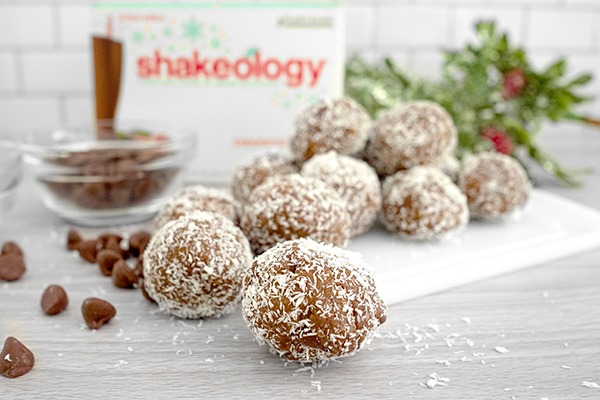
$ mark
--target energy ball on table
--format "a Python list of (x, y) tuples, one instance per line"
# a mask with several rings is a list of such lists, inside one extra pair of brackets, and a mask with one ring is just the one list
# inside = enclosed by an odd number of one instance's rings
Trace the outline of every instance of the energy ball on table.
[(289, 240), (307, 237), (319, 242), (330, 243), (341, 247), (345, 246), (350, 235), (351, 219), (346, 203), (335, 190), (318, 179), (312, 178), (305, 178), (297, 174), (272, 177), (253, 191), (249, 199), (249, 203), (245, 206), (240, 225), (247, 237), (255, 254), (260, 254), (279, 243)]
[(244, 273), (252, 261), (252, 255), (249, 244), (242, 231), (227, 218), (219, 214), (208, 212), (196, 212), (169, 222), (156, 232), (144, 252), (143, 266), (144, 284), (147, 293), (164, 310), (176, 316), (189, 319), (218, 317), (232, 311), (240, 298), (242, 281)]
[(298, 167), (294, 164), (290, 158), (280, 152), (274, 151), (269, 151), (254, 155), (241, 163), (234, 172), (231, 187), (232, 194), (236, 200), (242, 203), (246, 203), (253, 189), (260, 185), (268, 178), (273, 176), (290, 174), (298, 172)]
[(154, 220), (154, 230), (156, 231), (169, 221), (176, 219), (184, 215), (197, 211), (207, 211), (220, 214), (230, 219), (236, 224), (239, 222), (239, 216), (241, 213), (241, 206), (239, 202), (234, 199), (232, 195), (223, 190), (214, 188), (209, 188), (199, 185), (195, 185), (182, 188), (174, 194), (158, 213)]
[(267, 344), (272, 352), (291, 360), (303, 362), (323, 361), (352, 355), (371, 340), (377, 327), (385, 322), (387, 309), (377, 291), (371, 272), (358, 253), (343, 250), (331, 245), (317, 243), (309, 239), (299, 239), (279, 244), (255, 259), (244, 278), (242, 308), (242, 316), (260, 345)]
[(303, 176), (319, 179), (335, 189), (342, 198), (347, 202), (350, 215), (352, 220), (351, 235), (355, 236), (365, 232), (370, 228), (381, 206), (381, 191), (379, 179), (373, 168), (363, 161), (331, 151), (327, 153), (315, 156), (303, 165), (301, 172)]
[(382, 189), (382, 207), (380, 215), (380, 220), (389, 231), (408, 239), (421, 240), (438, 240), (461, 231), (466, 227), (469, 219), (469, 213), (466, 197), (452, 181), (449, 177), (436, 167), (426, 166), (419, 166), (405, 171), (401, 171), (389, 177), (384, 181)]
[(352, 155), (359, 152), (364, 148), (368, 135), (371, 119), (363, 107), (351, 98), (345, 97), (331, 100), (322, 100), (315, 103), (302, 112), (295, 121), (295, 131), (290, 143), (292, 152), (298, 160), (306, 161), (316, 154), (321, 154), (333, 150), (341, 154)]
[(466, 195), (471, 217), (485, 219), (498, 219), (510, 215), (524, 206), (529, 197), (531, 185), (524, 169), (515, 159), (502, 153), (490, 152), (486, 152), (468, 156), (463, 159), (459, 173), (459, 187)]
[(398, 171), (421, 165), (438, 165), (443, 157), (455, 148), (457, 141), (457, 131), (450, 116), (443, 107), (435, 103), (424, 101), (408, 102), (384, 113), (374, 122), (365, 152), (365, 157), (369, 164), (373, 166), (380, 175), (391, 175)]

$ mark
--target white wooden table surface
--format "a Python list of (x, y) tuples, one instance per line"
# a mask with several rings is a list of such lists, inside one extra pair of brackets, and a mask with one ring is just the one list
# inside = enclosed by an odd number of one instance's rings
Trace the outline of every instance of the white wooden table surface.
[[(231, 315), (218, 320), (184, 321), (162, 313), (144, 299), (138, 290), (118, 289), (93, 266), (66, 250), (64, 244), (69, 226), (50, 214), (24, 184), (12, 213), (0, 226), (0, 243), (14, 239), (26, 253), (28, 271), (19, 282), (0, 282), (0, 342), (13, 335), (29, 347), (37, 358), (33, 371), (17, 379), (0, 378), (0, 399), (169, 398), (185, 399), (214, 398), (298, 398), (527, 399), (600, 399), (600, 389), (582, 386), (583, 382), (600, 382), (600, 249), (390, 307), (388, 319), (372, 343), (353, 357), (312, 369), (295, 363), (287, 363), (257, 345), (241, 319), (239, 308)], [(595, 170), (582, 189), (568, 189), (543, 177), (539, 187), (600, 209), (600, 131), (568, 128), (562, 132), (553, 129), (542, 141), (564, 162), (573, 166), (592, 166)], [(117, 317), (96, 332), (85, 327), (80, 310), (83, 299), (92, 296), (104, 298), (117, 307)], [(64, 286), (71, 300), (68, 309), (55, 317), (44, 315), (39, 304), (44, 289), (52, 283)], [(423, 387), (432, 374), (446, 386)], [(81, 229), (83, 233), (94, 235), (101, 231)], [(119, 228), (130, 233), (141, 226)]]

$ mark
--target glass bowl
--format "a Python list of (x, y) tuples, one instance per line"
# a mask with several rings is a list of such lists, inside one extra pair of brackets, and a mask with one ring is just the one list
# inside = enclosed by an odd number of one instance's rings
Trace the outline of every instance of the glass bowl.
[(195, 153), (196, 134), (192, 130), (167, 124), (154, 122), (120, 122), (114, 129), (110, 120), (103, 129), (115, 134), (108, 140), (98, 140), (96, 127), (29, 132), (22, 137), (21, 147), (23, 151), (25, 164), (33, 176), (47, 208), (59, 216), (77, 225), (92, 226), (110, 226), (137, 223), (150, 218), (159, 210), (170, 195), (182, 185), (183, 173)]
[(18, 186), (21, 180), (21, 167), (22, 159), (20, 151), (12, 142), (0, 139), (0, 222), (2, 222), (9, 214), (14, 202)]

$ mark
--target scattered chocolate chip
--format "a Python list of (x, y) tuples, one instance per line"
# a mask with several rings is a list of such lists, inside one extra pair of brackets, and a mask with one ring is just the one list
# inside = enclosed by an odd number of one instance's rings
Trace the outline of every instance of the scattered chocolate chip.
[(81, 257), (90, 263), (95, 263), (97, 256), (97, 250), (98, 240), (87, 240), (81, 242), (77, 248)]
[(68, 304), (68, 299), (67, 295), (65, 291), (61, 286), (57, 285), (50, 285), (45, 291), (42, 296), (41, 301), (41, 306), (44, 312), (48, 315), (55, 315), (65, 310)]
[(127, 263), (123, 260), (118, 260), (114, 265), (112, 273), (112, 280), (113, 284), (117, 287), (126, 289), (133, 288), (138, 283), (139, 277), (137, 273), (127, 265)]
[(129, 251), (121, 249), (118, 239), (117, 238), (111, 237), (110, 239), (109, 237), (103, 247), (101, 248), (111, 250), (120, 254), (121, 258), (125, 259), (129, 258)]
[(1, 252), (2, 255), (7, 254), (12, 253), (10, 254), (15, 254), (23, 258), (24, 256), (23, 252), (22, 251), (16, 243), (12, 242), (6, 242), (3, 246)]
[(82, 314), (86, 323), (90, 329), (98, 329), (102, 326), (110, 321), (116, 314), (116, 309), (107, 301), (97, 298), (86, 298), (82, 304)]
[(145, 231), (141, 231), (132, 235), (129, 240), (129, 247), (130, 251), (134, 257), (138, 257), (143, 253), (151, 238), (151, 234)]
[(35, 362), (35, 358), (32, 352), (18, 340), (11, 336), (6, 339), (1, 353), (0, 351), (0, 375), (9, 378), (15, 378), (23, 375), (29, 372), (33, 367)]
[(99, 243), (101, 248), (107, 248), (107, 245), (109, 241), (111, 241), (116, 242), (118, 246), (123, 239), (120, 235), (110, 233), (106, 233), (101, 235), (98, 238)]
[(0, 255), (0, 280), (9, 281), (15, 281), (21, 278), (24, 273), (26, 269), (25, 263), (22, 257), (14, 253), (9, 253)]
[(80, 235), (75, 229), (71, 229), (68, 233), (67, 240), (67, 249), (71, 251), (77, 249), (79, 245), (82, 241), (82, 239)]
[(143, 279), (140, 282), (140, 286), (143, 296), (150, 302), (154, 304), (156, 303), (156, 301), (150, 297), (146, 290)]
[(123, 259), (120, 254), (112, 250), (105, 249), (100, 251), (97, 255), (97, 262), (103, 275), (108, 276), (112, 275), (113, 268), (116, 262)]

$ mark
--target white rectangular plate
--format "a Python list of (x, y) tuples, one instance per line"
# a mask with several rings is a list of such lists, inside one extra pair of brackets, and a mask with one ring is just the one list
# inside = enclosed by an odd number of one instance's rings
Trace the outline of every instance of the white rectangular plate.
[(407, 241), (386, 232), (379, 224), (366, 234), (351, 240), (348, 249), (361, 253), (364, 260), (374, 269), (375, 277), (381, 296), (388, 305), (419, 297), (571, 255), (600, 246), (600, 212), (574, 202), (540, 190), (533, 190), (528, 205), (519, 217), (499, 222), (471, 221), (464, 232), (457, 237), (437, 243)]

